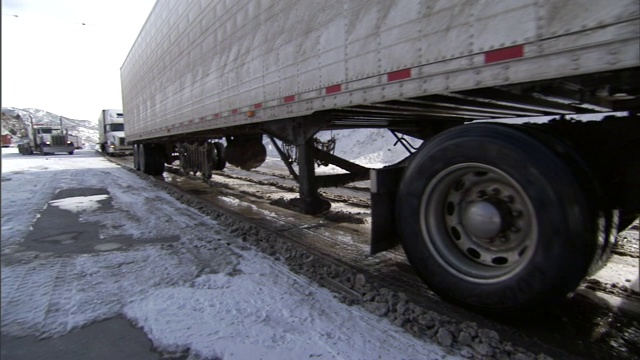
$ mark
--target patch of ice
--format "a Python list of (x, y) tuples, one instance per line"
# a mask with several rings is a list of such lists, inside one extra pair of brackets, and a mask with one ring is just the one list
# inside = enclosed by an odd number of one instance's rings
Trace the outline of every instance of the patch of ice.
[(109, 251), (117, 249), (122, 247), (123, 245), (119, 243), (115, 243), (114, 242), (110, 243), (106, 243), (100, 244), (93, 248), (99, 251)]
[(51, 201), (48, 203), (61, 209), (70, 211), (74, 213), (86, 211), (94, 211), (100, 207), (99, 201), (105, 200), (110, 197), (105, 194), (101, 195), (83, 196), (65, 198)]
[(265, 210), (260, 209), (256, 206), (252, 204), (241, 201), (238, 199), (232, 197), (224, 196), (220, 196), (219, 199), (222, 200), (227, 203), (234, 206), (244, 206), (249, 208), (253, 210), (264, 214), (270, 217), (275, 217), (273, 218), (279, 217), (279, 216), (272, 212)]

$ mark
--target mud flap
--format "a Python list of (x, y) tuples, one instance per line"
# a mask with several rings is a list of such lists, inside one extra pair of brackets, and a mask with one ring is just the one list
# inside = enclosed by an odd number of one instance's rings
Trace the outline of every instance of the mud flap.
[(392, 248), (399, 244), (399, 235), (396, 227), (395, 214), (395, 203), (399, 185), (405, 169), (404, 167), (393, 167), (395, 168), (377, 169), (370, 171), (371, 190), (371, 239), (370, 252), (372, 255)]

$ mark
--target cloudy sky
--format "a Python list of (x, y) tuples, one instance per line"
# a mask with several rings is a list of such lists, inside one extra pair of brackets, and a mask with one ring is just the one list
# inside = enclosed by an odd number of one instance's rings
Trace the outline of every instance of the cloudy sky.
[(101, 109), (122, 107), (120, 80), (120, 68), (156, 0), (2, 0), (2, 84), (1, 103), (2, 107), (35, 108), (49, 111), (72, 119), (97, 120)]

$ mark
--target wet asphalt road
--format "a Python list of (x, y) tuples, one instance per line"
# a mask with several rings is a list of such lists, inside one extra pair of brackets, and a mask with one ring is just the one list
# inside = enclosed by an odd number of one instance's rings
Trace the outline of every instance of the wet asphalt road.
[[(0, 336), (0, 360), (40, 360), (45, 359), (74, 360), (155, 359), (161, 359), (162, 355), (154, 350), (151, 342), (143, 331), (134, 327), (126, 318), (112, 318), (77, 329), (61, 337), (40, 339), (34, 336), (18, 337), (4, 335)], [(78, 214), (53, 206), (47, 206), (33, 225), (33, 227), (21, 245), (21, 251), (33, 251), (60, 255), (87, 254), (133, 244), (133, 239), (127, 236), (119, 236), (115, 238), (100, 239), (98, 235), (100, 225), (94, 222), (80, 222)], [(52, 200), (86, 196), (108, 194), (106, 189), (90, 188), (65, 190), (58, 192)], [(111, 205), (107, 197), (102, 205), (104, 209), (109, 209)]]

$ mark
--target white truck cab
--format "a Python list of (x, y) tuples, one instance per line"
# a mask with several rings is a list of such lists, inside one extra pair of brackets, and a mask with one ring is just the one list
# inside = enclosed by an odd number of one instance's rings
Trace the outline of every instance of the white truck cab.
[(132, 146), (126, 144), (126, 141), (124, 127), (124, 118), (122, 110), (116, 109), (105, 109), (101, 111), (99, 119), (99, 131), (100, 151), (110, 156), (123, 155), (131, 155), (133, 150)]

